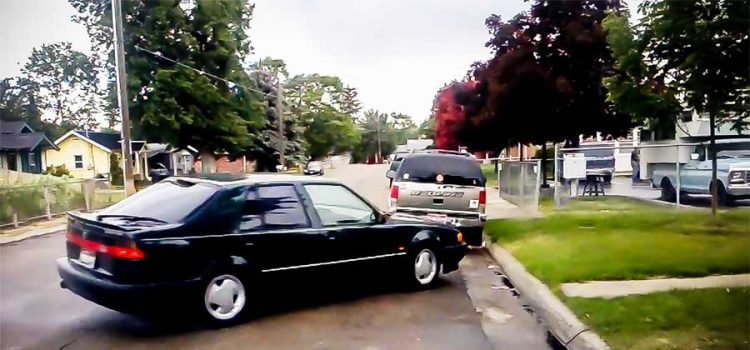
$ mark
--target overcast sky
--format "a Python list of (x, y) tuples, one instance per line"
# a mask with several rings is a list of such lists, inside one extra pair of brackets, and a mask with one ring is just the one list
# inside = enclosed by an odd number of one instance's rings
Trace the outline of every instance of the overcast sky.
[[(346, 84), (357, 88), (364, 109), (374, 108), (384, 112), (399, 112), (409, 114), (419, 122), (428, 116), (435, 93), (446, 82), (463, 77), (472, 62), (489, 58), (489, 50), (483, 46), (489, 37), (483, 20), (493, 12), (507, 19), (530, 6), (522, 0), (389, 0), (367, 1), (335, 0), (257, 0), (249, 34), (257, 56), (280, 58), (286, 61), (291, 74), (314, 73), (339, 76)], [(0, 35), (2, 42), (0, 53), (0, 78), (17, 75), (33, 48), (44, 43), (71, 41), (75, 49), (89, 53), (90, 44), (84, 27), (69, 20), (74, 11), (66, 0), (0, 0)]]

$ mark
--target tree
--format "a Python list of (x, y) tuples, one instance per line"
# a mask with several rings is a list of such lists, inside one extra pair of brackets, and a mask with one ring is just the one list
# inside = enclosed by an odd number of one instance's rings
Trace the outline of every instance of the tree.
[(618, 0), (548, 1), (536, 0), (532, 5), (530, 13), (522, 13), (507, 22), (495, 15), (489, 17), (486, 22), (492, 38), (485, 44), (492, 49), (495, 57), (485, 64), (477, 63), (473, 65), (476, 86), (472, 90), (456, 92), (457, 101), (464, 106), (465, 120), (458, 133), (460, 141), (474, 149), (495, 150), (504, 148), (507, 144), (516, 142), (542, 144), (548, 141), (566, 141), (571, 144), (577, 144), (578, 134), (593, 134), (598, 131), (615, 135), (625, 133), (631, 124), (628, 117), (613, 110), (606, 100), (606, 92), (601, 79), (611, 74), (612, 57), (607, 46), (605, 33), (601, 25), (607, 11), (620, 12), (624, 10)]
[(5, 78), (0, 83), (0, 120), (7, 121), (14, 121), (21, 120), (27, 123), (30, 127), (36, 131), (46, 133), (52, 140), (57, 138), (73, 128), (73, 126), (67, 123), (60, 125), (49, 122), (42, 119), (42, 108), (38, 102), (38, 88), (36, 84), (24, 78)]
[(627, 17), (617, 13), (610, 13), (602, 23), (607, 32), (607, 41), (615, 59), (614, 72), (612, 76), (604, 78), (604, 84), (608, 91), (608, 101), (613, 103), (618, 111), (629, 114), (636, 125), (648, 124), (649, 128), (657, 132), (666, 133), (674, 130), (674, 123), (682, 108), (677, 98), (677, 91), (669, 86), (664, 81), (665, 76), (661, 75), (643, 61), (644, 47), (643, 43), (638, 40), (628, 21)]
[(300, 118), (304, 127), (304, 141), (310, 157), (314, 159), (337, 153), (351, 151), (359, 141), (360, 135), (353, 122), (359, 103), (356, 98), (356, 89), (345, 86), (338, 77), (313, 74), (311, 75), (297, 75), (285, 83), (285, 90), (292, 109)]
[(22, 70), (24, 81), (33, 84), (34, 98), (41, 109), (50, 109), (54, 114), (53, 123), (58, 124), (66, 123), (76, 128), (85, 127), (95, 129), (99, 123), (96, 117), (98, 113), (97, 99), (99, 98), (97, 89), (98, 79), (94, 64), (88, 56), (78, 51), (73, 50), (70, 43), (64, 42), (49, 45), (45, 44), (38, 48), (34, 48), (31, 55)]
[[(196, 2), (194, 6), (187, 6), (178, 1), (146, 2), (123, 2), (126, 60), (128, 76), (128, 94), (132, 99), (129, 106), (134, 125), (134, 134), (150, 140), (167, 142), (176, 147), (194, 146), (200, 150), (203, 169), (210, 172), (215, 170), (214, 152), (227, 152), (231, 158), (246, 153), (256, 144), (255, 139), (265, 124), (265, 110), (258, 94), (245, 88), (252, 85), (249, 75), (244, 70), (241, 63), (250, 52), (249, 39), (246, 34), (253, 9), (246, 1), (217, 0), (213, 1)], [(69, 0), (79, 13), (73, 19), (85, 24), (92, 40), (92, 45), (108, 72), (112, 71), (111, 35), (109, 1)]]
[(419, 131), (411, 116), (401, 113), (391, 112), (389, 118), (393, 128), (394, 137), (393, 135), (394, 145), (400, 145), (405, 144), (408, 139), (414, 139), (419, 137)]
[(687, 0), (678, 2), (666, 1), (646, 1), (641, 5), (643, 33), (642, 40), (645, 45), (646, 62), (656, 74), (669, 79), (669, 85), (676, 91), (682, 102), (700, 112), (707, 112), (710, 119), (710, 152), (712, 160), (712, 213), (716, 214), (718, 185), (715, 149), (715, 130), (717, 122), (732, 122), (735, 129), (739, 130), (748, 124), (747, 94), (750, 89), (750, 66), (747, 61), (750, 56), (750, 0), (713, 1)]
[(374, 157), (376, 161), (382, 160), (384, 154), (390, 154), (396, 147), (394, 127), (389, 120), (389, 115), (373, 109), (369, 109), (363, 113), (357, 124), (361, 132), (361, 140), (355, 151), (355, 161), (359, 161), (368, 160)]

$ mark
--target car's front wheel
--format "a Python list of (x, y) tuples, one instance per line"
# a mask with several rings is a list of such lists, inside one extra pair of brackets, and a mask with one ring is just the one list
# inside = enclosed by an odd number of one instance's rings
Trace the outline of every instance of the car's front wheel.
[(414, 286), (424, 288), (434, 285), (439, 278), (440, 266), (436, 253), (430, 247), (424, 247), (416, 250), (411, 259), (411, 281)]
[(241, 318), (245, 314), (248, 298), (248, 294), (241, 279), (235, 275), (231, 274), (218, 274), (206, 284), (203, 298), (204, 310), (205, 314), (209, 320), (216, 324), (230, 324)]

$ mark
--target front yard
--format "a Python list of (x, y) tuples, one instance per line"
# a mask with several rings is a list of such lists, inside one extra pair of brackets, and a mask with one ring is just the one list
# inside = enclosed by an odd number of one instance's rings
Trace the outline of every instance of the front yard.
[[(750, 273), (750, 209), (721, 210), (716, 224), (707, 210), (677, 209), (618, 197), (606, 197), (594, 199), (578, 199), (559, 209), (548, 209), (544, 218), (523, 220), (496, 220), (486, 223), (487, 234), (510, 252), (533, 274), (544, 282), (576, 312), (579, 318), (594, 328), (616, 349), (677, 349), (686, 348), (747, 349), (750, 331), (748, 289), (684, 291), (618, 298), (609, 300), (599, 299), (565, 298), (560, 291), (560, 283), (596, 280), (622, 280), (667, 277), (696, 277), (717, 274)], [(733, 316), (723, 315), (721, 310), (733, 310)]]

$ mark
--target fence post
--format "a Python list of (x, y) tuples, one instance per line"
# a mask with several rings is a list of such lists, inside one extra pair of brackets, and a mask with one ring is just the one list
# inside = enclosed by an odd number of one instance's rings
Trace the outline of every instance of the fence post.
[(43, 194), (45, 202), (45, 208), (47, 220), (51, 220), (52, 218), (51, 211), (51, 207), (49, 190), (48, 186), (45, 185), (43, 188)]
[[(81, 185), (81, 189), (84, 199), (85, 209), (87, 212), (90, 211), (90, 200), (88, 192), (88, 189), (85, 180), (80, 183)], [(125, 189), (126, 191), (127, 193), (127, 189)]]
[(16, 212), (14, 210), (12, 217), (13, 226), (14, 228), (18, 228), (19, 224), (18, 220), (18, 216)]
[(520, 188), (519, 193), (519, 199), (518, 201), (521, 207), (526, 205), (521, 203), (525, 202), (524, 201), (525, 188), (526, 176), (526, 164), (520, 162), (519, 160), (520, 170), (520, 179), (519, 183)]
[(559, 180), (558, 157), (558, 151), (559, 145), (555, 142), (554, 149), (554, 188), (553, 192), (554, 202), (556, 207), (560, 206), (559, 191), (559, 187), (560, 185)]
[(680, 179), (681, 173), (679, 157), (681, 155), (679, 154), (680, 148), (679, 143), (676, 147), (675, 168), (676, 166), (676, 199), (675, 197), (676, 208), (679, 208), (680, 204), (681, 181)]
[(541, 160), (537, 160), (536, 169), (536, 179), (535, 190), (534, 203), (534, 207), (538, 209), (539, 207), (540, 196), (541, 188), (541, 176), (545, 176), (542, 173)]

